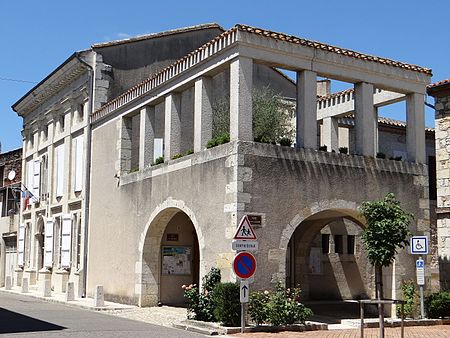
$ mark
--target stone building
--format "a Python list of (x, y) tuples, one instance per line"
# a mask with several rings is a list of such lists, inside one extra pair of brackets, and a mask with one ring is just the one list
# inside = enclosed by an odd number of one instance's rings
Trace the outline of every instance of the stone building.
[(21, 177), (22, 149), (17, 149), (4, 153), (0, 153), (0, 232), (1, 236), (0, 241), (0, 286), (4, 286), (6, 278), (10, 277), (13, 283), (14, 271), (16, 267), (17, 249), (17, 233), (19, 221), (19, 217), (21, 190)]
[[(268, 287), (278, 281), (301, 286), (306, 298), (317, 298), (318, 286), (326, 289), (328, 298), (355, 298), (373, 296), (372, 272), (359, 243), (359, 235), (365, 224), (356, 211), (362, 201), (382, 198), (387, 192), (394, 192), (405, 208), (416, 216), (410, 229), (416, 234), (430, 234), (431, 226), (427, 159), (433, 154), (432, 130), (425, 131), (424, 95), (432, 74), (429, 69), (244, 25), (237, 25), (226, 32), (215, 25), (162, 33), (139, 39), (95, 45), (89, 50), (76, 53), (15, 105), (14, 109), (24, 118), (24, 178), (43, 154), (48, 153), (48, 182), (46, 200), (40, 199), (23, 213), (24, 226), (42, 230), (45, 251), (19, 263), (20, 271), (33, 283), (39, 278), (51, 278), (56, 291), (63, 292), (66, 280), (74, 280), (89, 296), (97, 284), (103, 284), (107, 299), (146, 306), (159, 303), (175, 304), (183, 302), (181, 285), (199, 282), (212, 266), (221, 268), (223, 280), (233, 280), (231, 240), (241, 216), (250, 214), (261, 218), (255, 229), (259, 240), (258, 265), (252, 288)], [(252, 123), (252, 91), (268, 85), (295, 106), (295, 148), (254, 142)], [(385, 295), (397, 299), (402, 280), (414, 278), (414, 259), (405, 251), (400, 252), (394, 266), (385, 273)], [(205, 148), (213, 137), (215, 106), (225, 100), (229, 108), (229, 142), (212, 148)], [(378, 118), (376, 108), (400, 100), (406, 101), (407, 123)], [(335, 94), (329, 93), (325, 79), (347, 82), (353, 89)], [(427, 270), (430, 288), (435, 286), (439, 271)], [(294, 71), (297, 78), (293, 82), (284, 75), (283, 70)], [(180, 39), (185, 50), (166, 43), (167, 38), (176, 45)], [(77, 175), (81, 171), (81, 191), (76, 189)], [(380, 150), (389, 156), (385, 159), (375, 158)], [(349, 154), (338, 153), (339, 146), (348, 148)], [(327, 145), (328, 152), (318, 150), (321, 144)], [(388, 160), (392, 157), (401, 157), (402, 161)], [(138, 49), (139, 44), (152, 47)], [(77, 165), (86, 163), (79, 172)]]
[(435, 97), (436, 139), (436, 168), (437, 190), (437, 207), (436, 211), (437, 219), (437, 242), (438, 256), (440, 268), (440, 276), (441, 288), (448, 290), (450, 287), (450, 194), (450, 171), (449, 167), (450, 163), (450, 78), (428, 86), (427, 91), (429, 95)]

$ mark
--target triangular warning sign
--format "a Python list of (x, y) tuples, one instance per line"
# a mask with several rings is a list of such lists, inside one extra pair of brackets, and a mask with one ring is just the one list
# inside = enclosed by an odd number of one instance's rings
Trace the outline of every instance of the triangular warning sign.
[(247, 216), (248, 215), (244, 215), (241, 220), (238, 228), (234, 236), (234, 239), (247, 240), (255, 240), (257, 239), (255, 233)]

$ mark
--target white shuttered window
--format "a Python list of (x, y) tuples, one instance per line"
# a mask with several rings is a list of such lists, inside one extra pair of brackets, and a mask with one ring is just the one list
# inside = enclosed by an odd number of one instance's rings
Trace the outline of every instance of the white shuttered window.
[(64, 188), (64, 144), (60, 144), (62, 145), (57, 146), (55, 150), (56, 152), (56, 156), (57, 160), (56, 165), (56, 197), (60, 197), (63, 196)]
[(48, 268), (52, 268), (53, 262), (53, 230), (54, 222), (53, 218), (48, 218), (45, 223), (45, 230), (44, 237), (45, 235), (44, 244), (44, 267)]
[(72, 220), (70, 214), (65, 214), (62, 219), (61, 234), (61, 268), (70, 268), (71, 259), (71, 232)]
[(23, 267), (24, 265), (24, 251), (25, 231), (25, 224), (23, 223), (22, 222), (19, 226), (18, 237), (17, 256), (17, 265)]
[(84, 139), (84, 135), (80, 135), (82, 136), (79, 136), (74, 139), (75, 145), (75, 157), (74, 188), (74, 192), (78, 192), (82, 190), (83, 175), (83, 161)]
[(32, 193), (34, 197), (32, 198), (33, 202), (35, 203), (39, 202), (40, 194), (40, 179), (41, 169), (41, 165), (39, 160), (35, 160), (34, 162), (33, 175), (33, 188)]

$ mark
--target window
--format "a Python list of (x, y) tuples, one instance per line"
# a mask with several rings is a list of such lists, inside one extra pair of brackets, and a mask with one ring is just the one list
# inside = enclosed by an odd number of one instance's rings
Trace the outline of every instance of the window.
[(26, 223), (25, 226), (25, 232), (24, 251), (24, 266), (30, 267), (30, 263), (31, 241), (31, 223)]
[(81, 218), (79, 213), (74, 213), (72, 216), (72, 232), (73, 236), (72, 245), (72, 262), (73, 262), (72, 266), (76, 268), (78, 270), (80, 269), (81, 259), (81, 224)]
[(334, 252), (340, 254), (344, 253), (343, 252), (343, 236), (341, 235), (334, 235), (334, 244), (335, 248)]
[(328, 234), (322, 234), (322, 253), (324, 254), (328, 254), (329, 252), (329, 245), (330, 235)]
[(56, 192), (56, 197), (60, 197), (63, 196), (64, 188), (64, 143), (59, 145), (55, 148), (56, 160), (56, 189), (55, 194)]
[(0, 166), (0, 187), (3, 187), (4, 183), (4, 166)]
[(53, 243), (54, 247), (53, 248), (53, 261), (54, 265), (58, 267), (60, 266), (61, 248), (61, 220), (62, 222), (61, 216), (56, 216), (58, 217), (55, 217), (54, 227), (53, 238)]
[(60, 133), (64, 132), (65, 124), (65, 115), (63, 114), (64, 115), (60, 115), (58, 120), (59, 124), (59, 131)]
[(47, 199), (48, 187), (48, 157), (46, 154), (41, 157), (40, 164), (40, 170), (41, 174), (40, 183), (40, 196), (41, 200), (45, 200)]
[(350, 254), (354, 254), (355, 252), (355, 236), (353, 235), (348, 235), (347, 238), (347, 253)]
[(74, 192), (78, 192), (82, 191), (83, 173), (83, 164), (84, 142), (84, 135), (81, 135), (73, 139), (73, 145), (74, 149), (73, 150), (75, 154), (75, 161), (73, 171), (73, 176)]

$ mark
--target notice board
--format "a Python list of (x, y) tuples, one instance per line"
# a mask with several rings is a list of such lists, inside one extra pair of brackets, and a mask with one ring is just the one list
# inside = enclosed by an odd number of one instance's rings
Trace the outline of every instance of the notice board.
[(162, 246), (162, 275), (191, 275), (192, 248), (188, 246)]

